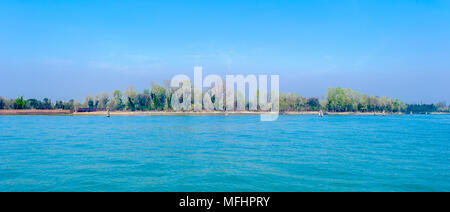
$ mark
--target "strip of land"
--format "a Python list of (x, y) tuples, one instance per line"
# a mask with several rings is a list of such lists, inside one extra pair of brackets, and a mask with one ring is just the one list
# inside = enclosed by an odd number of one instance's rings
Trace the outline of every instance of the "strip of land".
[(26, 109), (22, 110), (0, 110), (0, 115), (68, 115), (72, 114), (72, 111), (70, 110), (58, 110), (60, 109), (52, 110), (45, 110), (29, 109)]
[[(109, 116), (217, 116), (240, 115), (256, 115), (267, 114), (267, 112), (255, 111), (113, 111), (109, 112)], [(0, 110), (0, 115), (62, 115), (85, 116), (105, 116), (108, 114), (107, 111), (84, 112), (74, 112), (70, 110), (40, 110), (33, 109), (29, 110)], [(362, 116), (367, 115), (375, 115), (379, 116), (390, 115), (405, 115), (405, 113), (393, 113), (371, 112), (325, 112), (324, 115), (358, 115)], [(287, 111), (285, 112), (280, 112), (279, 115), (319, 115), (320, 111)], [(435, 115), (442, 114), (450, 114), (448, 113), (434, 112), (429, 114)]]

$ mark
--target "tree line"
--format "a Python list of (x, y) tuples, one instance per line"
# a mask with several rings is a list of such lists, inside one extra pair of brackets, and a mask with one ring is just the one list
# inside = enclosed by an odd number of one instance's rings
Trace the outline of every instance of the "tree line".
[[(168, 111), (172, 110), (170, 104), (174, 90), (170, 86), (167, 80), (163, 86), (153, 83), (150, 89), (146, 89), (141, 93), (136, 92), (131, 85), (125, 91), (115, 90), (110, 93), (105, 92), (94, 96), (88, 95), (82, 103), (75, 100), (53, 102), (48, 98), (44, 98), (43, 100), (31, 99), (26, 100), (22, 97), (11, 99), (0, 98), (0, 109), (40, 109), (44, 110), (53, 109), (62, 109), (76, 111), (83, 109), (83, 111), (109, 110), (118, 111)], [(306, 98), (294, 93), (280, 93), (279, 106), (281, 112), (294, 111), (318, 111), (320, 110), (332, 112), (385, 112), (398, 113), (396, 112), (411, 113), (450, 112), (449, 107), (445, 102), (441, 102), (434, 104), (406, 104), (399, 100), (383, 96), (379, 97), (362, 94), (351, 89), (339, 88), (329, 88), (324, 100), (320, 100), (316, 97)], [(215, 97), (213, 95), (210, 100), (215, 101)], [(191, 102), (193, 105), (193, 98)]]

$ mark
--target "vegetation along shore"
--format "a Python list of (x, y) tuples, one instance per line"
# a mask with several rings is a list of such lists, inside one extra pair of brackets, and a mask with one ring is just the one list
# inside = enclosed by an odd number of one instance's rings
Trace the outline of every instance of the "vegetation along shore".
[[(83, 102), (74, 100), (53, 102), (48, 97), (42, 100), (32, 99), (24, 99), (22, 96), (15, 99), (8, 99), (0, 97), (0, 115), (29, 115), (33, 114), (44, 115), (73, 114), (71, 115), (104, 115), (107, 110), (111, 111), (111, 115), (232, 115), (259, 114), (263, 111), (208, 111), (192, 112), (194, 111), (174, 112), (170, 105), (171, 100), (174, 90), (167, 86), (161, 86), (157, 84), (152, 84), (151, 89), (146, 89), (141, 93), (136, 92), (131, 86), (123, 92), (118, 89), (110, 93), (105, 92), (94, 96), (88, 95)], [(329, 88), (328, 92), (323, 99), (314, 97), (306, 98), (294, 93), (280, 93), (279, 107), (281, 114), (292, 115), (314, 115), (323, 110), (327, 115), (378, 115), (401, 114), (426, 114), (449, 113), (449, 107), (445, 102), (441, 102), (432, 104), (406, 104), (400, 100), (387, 97), (377, 97), (364, 94), (349, 89), (339, 88)], [(212, 96), (212, 102), (215, 102), (215, 96)]]

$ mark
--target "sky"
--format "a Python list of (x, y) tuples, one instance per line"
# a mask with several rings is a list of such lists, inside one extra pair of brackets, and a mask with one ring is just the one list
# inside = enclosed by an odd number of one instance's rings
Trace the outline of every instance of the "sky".
[(428, 103), (440, 101), (450, 102), (450, 2), (434, 0), (385, 1), (381, 0), (363, 1), (354, 0), (268, 1), (242, 0), (176, 1), (169, 0), (138, 1), (80, 0), (76, 1), (40, 0), (2, 0), (0, 6), (0, 96), (11, 98), (22, 96), (26, 98), (40, 98), (49, 97), (54, 100), (84, 99), (86, 95), (112, 91), (116, 89), (124, 90), (131, 85), (138, 91), (149, 88), (153, 81), (160, 84), (178, 74), (185, 74), (192, 77), (194, 66), (203, 66), (203, 75), (214, 74), (224, 76), (228, 74), (280, 74), (280, 91), (285, 92), (294, 92), (306, 97), (324, 97), (329, 87), (344, 87), (375, 96), (387, 96), (400, 99), (407, 103)]

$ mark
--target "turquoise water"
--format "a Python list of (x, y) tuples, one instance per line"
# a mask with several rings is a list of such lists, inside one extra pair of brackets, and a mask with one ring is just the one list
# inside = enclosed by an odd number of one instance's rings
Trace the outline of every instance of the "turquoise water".
[(314, 116), (281, 116), (277, 122), (259, 122), (259, 116), (190, 116), (104, 117), (46, 116), (0, 116), (0, 191), (450, 191), (450, 115), (430, 115), (426, 116), (328, 116), (321, 118)]

